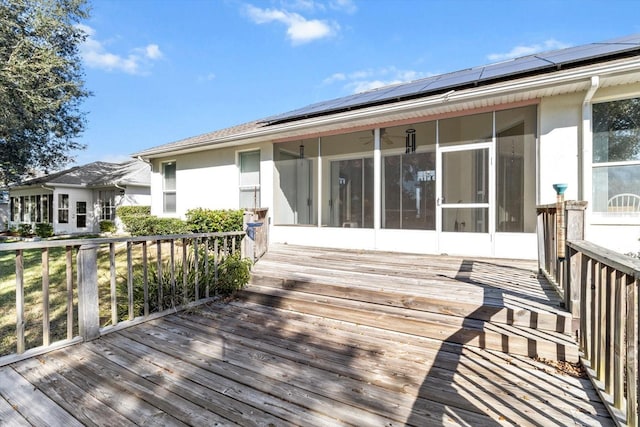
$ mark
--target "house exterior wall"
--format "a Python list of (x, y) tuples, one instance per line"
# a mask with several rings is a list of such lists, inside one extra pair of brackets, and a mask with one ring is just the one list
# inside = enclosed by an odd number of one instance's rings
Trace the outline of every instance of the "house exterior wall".
[[(527, 169), (526, 176), (535, 175), (537, 204), (555, 204), (556, 194), (552, 184), (567, 183), (568, 188), (565, 194), (565, 200), (591, 200), (591, 141), (590, 104), (584, 105), (586, 91), (540, 98), (537, 107), (537, 170)], [(217, 209), (238, 208), (238, 152), (261, 149), (261, 206), (270, 209), (269, 215), (274, 217), (275, 198), (282, 198), (282, 182), (273, 160), (274, 147), (272, 143), (266, 143), (217, 149), (154, 160), (152, 183), (152, 213), (162, 216), (162, 186), (161, 165), (163, 161), (173, 160), (177, 161), (177, 208), (174, 216), (183, 216), (187, 210), (198, 207)], [(328, 188), (324, 182), (320, 190), (314, 174), (313, 193), (314, 200), (320, 193), (320, 208), (314, 206), (321, 214), (320, 225), (271, 225), (270, 238), (272, 242), (358, 249), (374, 249), (423, 253), (441, 253), (443, 247), (438, 245), (438, 232), (425, 230), (394, 230), (379, 228), (344, 228), (323, 226), (327, 215)], [(586, 239), (623, 253), (640, 251), (640, 216), (636, 214), (625, 218), (597, 217), (588, 209), (586, 215)], [(534, 259), (537, 255), (536, 233), (496, 233), (491, 238), (491, 255), (478, 245), (460, 243), (459, 254)], [(629, 84), (596, 90), (592, 103), (640, 96), (640, 84)], [(328, 169), (325, 157), (320, 163), (316, 157), (313, 162), (315, 172), (322, 163), (324, 171)], [(530, 216), (535, 212), (535, 206), (524, 206)], [(459, 233), (468, 237), (470, 233)]]
[[(261, 207), (271, 207), (273, 196), (273, 153), (272, 144), (266, 143), (236, 147), (230, 147), (158, 159), (153, 162), (153, 169), (151, 179), (151, 211), (153, 215), (183, 217), (188, 210), (197, 208), (216, 209), (239, 209), (239, 152), (260, 150), (260, 191)], [(162, 164), (169, 161), (176, 161), (176, 213), (168, 213), (163, 211), (163, 187)]]
[[(92, 191), (86, 188), (58, 187), (54, 189), (45, 186), (31, 188), (10, 190), (10, 197), (20, 197), (53, 194), (53, 216), (51, 220), (54, 230), (54, 234), (70, 234), (90, 232), (94, 232), (93, 225), (94, 218), (93, 205), (94, 201)], [(60, 223), (58, 218), (59, 198), (60, 193), (69, 195), (69, 219), (68, 223)], [(77, 202), (87, 202), (86, 223), (87, 227), (77, 228)], [(10, 222), (10, 225), (17, 226), (21, 223), (29, 223), (32, 221), (24, 221), (23, 217)]]
[(8, 228), (10, 213), (10, 204), (4, 201), (5, 200), (0, 200), (0, 231), (4, 231)]

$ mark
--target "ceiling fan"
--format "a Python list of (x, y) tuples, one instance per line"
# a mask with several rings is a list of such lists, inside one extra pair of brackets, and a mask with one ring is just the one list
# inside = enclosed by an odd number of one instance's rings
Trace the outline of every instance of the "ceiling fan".
[[(381, 128), (380, 131), (381, 136), (381, 140), (383, 144), (391, 146), (395, 144), (395, 140), (404, 140), (403, 136), (394, 135), (390, 135), (385, 128)], [(374, 139), (374, 131), (372, 128), (371, 132), (371, 136), (366, 136), (360, 137), (360, 140), (363, 141), (363, 145), (368, 145), (373, 143)]]

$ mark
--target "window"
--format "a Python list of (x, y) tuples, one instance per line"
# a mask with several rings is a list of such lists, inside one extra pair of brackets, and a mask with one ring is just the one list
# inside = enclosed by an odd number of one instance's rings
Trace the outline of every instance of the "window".
[(18, 197), (11, 197), (11, 221), (16, 221), (16, 222), (20, 221), (21, 199)]
[(435, 223), (436, 159), (435, 152), (416, 153), (404, 154), (384, 157), (383, 165), (384, 169), (384, 195), (383, 228), (400, 229), (414, 229), (435, 230)]
[(85, 228), (87, 223), (86, 218), (87, 220), (87, 203), (83, 201), (84, 202), (76, 202), (76, 227), (79, 228)]
[(69, 222), (69, 194), (58, 194), (58, 223), (65, 223), (65, 224)]
[(275, 177), (274, 198), (274, 221), (276, 225), (306, 225), (317, 224), (317, 203), (316, 199), (317, 193), (314, 187), (314, 176), (317, 176), (317, 168), (318, 143), (317, 139), (307, 139), (307, 140), (279, 143), (274, 148), (276, 173)]
[(99, 191), (98, 196), (100, 208), (100, 220), (113, 220), (115, 217), (115, 193), (112, 189), (111, 191)]
[(517, 232), (534, 233), (536, 229), (536, 218), (535, 214), (536, 198), (535, 172), (536, 168), (536, 152), (535, 143), (536, 139), (537, 113), (536, 105), (496, 112), (495, 116), (496, 128), (496, 153), (497, 157), (496, 168), (496, 232)]
[(242, 152), (239, 156), (240, 169), (239, 190), (239, 208), (252, 209), (259, 207), (261, 203), (260, 198), (260, 151), (253, 151), (249, 152)]
[(332, 161), (330, 170), (331, 174), (331, 181), (330, 217), (329, 226), (355, 228), (373, 228), (373, 158), (355, 159)]
[(162, 164), (163, 186), (163, 213), (176, 213), (176, 162), (168, 162)]
[[(593, 104), (593, 144), (592, 181), (593, 211), (598, 213), (619, 214), (623, 213), (627, 215), (634, 212), (634, 199), (640, 198), (640, 98)], [(616, 200), (626, 200), (622, 203), (617, 203)]]
[(41, 222), (46, 223), (50, 223), (52, 220), (52, 211), (53, 207), (52, 206), (53, 195), (49, 194), (50, 195), (41, 195)]

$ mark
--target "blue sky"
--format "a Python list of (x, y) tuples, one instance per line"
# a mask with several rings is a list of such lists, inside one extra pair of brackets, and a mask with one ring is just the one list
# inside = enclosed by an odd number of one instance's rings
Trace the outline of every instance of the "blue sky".
[(94, 161), (125, 161), (136, 151), (295, 109), (319, 101), (332, 99), (381, 86), (505, 60), (537, 52), (600, 41), (640, 32), (640, 7), (637, 0), (492, 0), (92, 0), (91, 18), (82, 24), (89, 37), (81, 49), (87, 88), (94, 94), (82, 106), (88, 117), (86, 131), (79, 139), (88, 149), (75, 154), (78, 165)]

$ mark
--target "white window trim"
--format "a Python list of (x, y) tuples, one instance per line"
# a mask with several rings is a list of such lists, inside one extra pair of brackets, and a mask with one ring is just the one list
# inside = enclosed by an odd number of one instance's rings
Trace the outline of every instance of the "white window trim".
[[(589, 119), (590, 123), (588, 128), (590, 143), (589, 157), (587, 160), (589, 167), (588, 171), (589, 175), (588, 180), (589, 183), (588, 188), (585, 184), (585, 192), (589, 199), (593, 202), (593, 184), (592, 180), (593, 170), (597, 168), (640, 165), (640, 160), (623, 161), (613, 162), (603, 162), (593, 163), (593, 146), (594, 140), (593, 121), (593, 105), (598, 104), (607, 103), (635, 99), (640, 97), (640, 93), (620, 97), (615, 95), (604, 97), (600, 97), (596, 100), (592, 101), (590, 107), (590, 115)], [(590, 217), (589, 223), (595, 225), (640, 225), (640, 213), (634, 213), (596, 212), (593, 209), (593, 203), (588, 203), (588, 210)]]
[[(162, 191), (162, 211), (161, 211), (163, 215), (171, 215), (176, 214), (178, 210), (177, 201), (177, 162), (174, 158), (173, 160), (166, 160), (161, 162), (160, 165), (161, 185)], [(165, 165), (169, 164), (175, 165), (175, 178), (176, 184), (174, 190), (165, 190)], [(172, 192), (175, 196), (176, 202), (175, 211), (167, 211), (165, 208), (165, 194), (171, 194)]]

